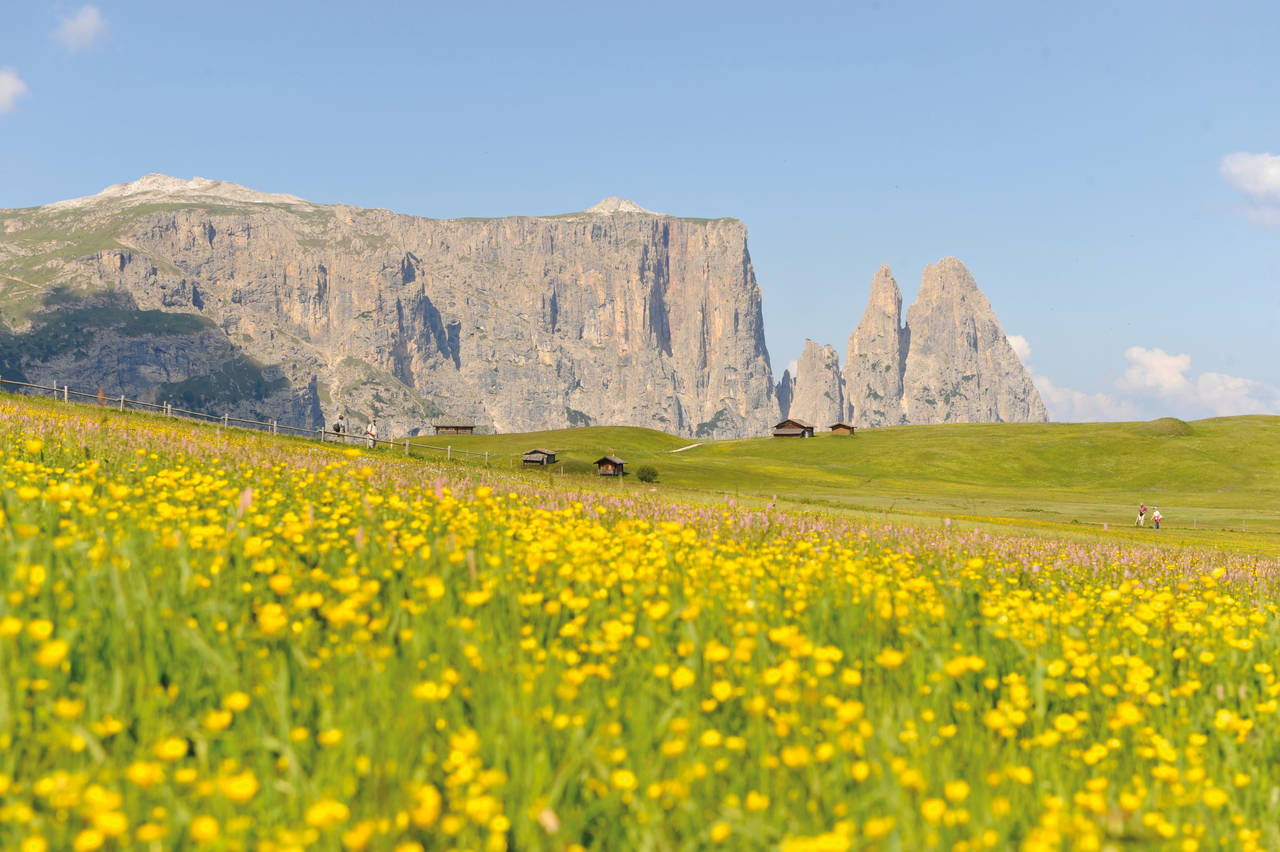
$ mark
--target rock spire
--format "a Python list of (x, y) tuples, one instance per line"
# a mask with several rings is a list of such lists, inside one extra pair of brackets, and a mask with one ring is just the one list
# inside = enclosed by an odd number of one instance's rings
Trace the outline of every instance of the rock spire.
[(821, 430), (845, 418), (845, 406), (838, 354), (831, 345), (821, 346), (811, 340), (806, 340), (805, 348), (798, 362), (793, 392), (787, 416), (805, 421)]
[(1009, 343), (990, 304), (964, 265), (952, 256), (926, 267), (918, 297), (907, 313), (906, 327), (901, 326), (902, 295), (888, 266), (882, 266), (874, 276), (866, 309), (850, 339), (842, 375), (832, 349), (807, 341), (791, 391), (790, 414), (823, 427), (842, 417), (835, 415), (834, 401), (843, 393), (843, 416), (859, 427), (956, 422), (1043, 422), (1049, 418), (1038, 391)]
[(1047, 421), (1043, 402), (1004, 333), (988, 301), (965, 266), (953, 256), (925, 268), (919, 293), (907, 314), (908, 350), (903, 378), (903, 416), (909, 423)]
[(851, 422), (860, 427), (895, 425), (904, 422), (901, 403), (908, 340), (901, 323), (902, 295), (889, 267), (884, 264), (873, 277), (869, 299), (861, 320), (848, 342), (844, 379)]

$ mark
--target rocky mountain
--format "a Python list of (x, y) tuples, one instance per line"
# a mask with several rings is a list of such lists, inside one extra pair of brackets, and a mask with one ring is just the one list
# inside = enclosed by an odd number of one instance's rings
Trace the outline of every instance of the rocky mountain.
[[(1033, 383), (1008, 341), (990, 304), (960, 260), (948, 257), (926, 268), (917, 298), (907, 313), (906, 327), (901, 324), (902, 295), (887, 265), (874, 275), (867, 307), (849, 342), (841, 383), (848, 404), (843, 413), (858, 427), (955, 422), (1043, 422), (1049, 417)], [(800, 364), (821, 362), (825, 366), (799, 370), (790, 393), (790, 416), (799, 416), (798, 403), (833, 397), (830, 358), (819, 359), (817, 352), (827, 352), (809, 340)]]
[(1047, 411), (1026, 370), (1009, 343), (990, 304), (964, 265), (952, 256), (926, 267), (918, 295), (907, 314), (907, 333), (910, 342), (903, 377), (903, 417), (909, 423), (1047, 421)]
[(902, 399), (908, 337), (901, 325), (902, 295), (888, 265), (883, 265), (873, 278), (869, 299), (861, 320), (849, 339), (843, 376), (848, 405), (846, 413), (858, 427), (896, 425), (903, 422)]
[(845, 418), (845, 402), (838, 355), (832, 346), (821, 346), (811, 340), (806, 340), (805, 348), (797, 364), (797, 373), (787, 416), (802, 420), (821, 430)]
[(191, 407), (318, 426), (344, 411), (356, 427), (377, 416), (384, 434), (416, 433), (443, 416), (506, 432), (595, 424), (643, 425), (689, 436), (717, 438), (762, 434), (779, 414), (764, 336), (760, 299), (742, 222), (732, 219), (686, 219), (651, 212), (614, 197), (585, 212), (558, 216), (436, 220), (267, 194), (228, 183), (151, 175), (86, 198), (0, 214), (0, 374)]

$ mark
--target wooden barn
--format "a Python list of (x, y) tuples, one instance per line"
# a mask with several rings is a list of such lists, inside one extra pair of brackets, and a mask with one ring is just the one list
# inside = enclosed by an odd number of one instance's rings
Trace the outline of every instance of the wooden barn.
[(624, 473), (624, 461), (614, 456), (607, 455), (595, 461), (600, 476), (622, 476)]
[(841, 422), (830, 425), (829, 429), (832, 434), (839, 435), (850, 436), (855, 433), (855, 427), (850, 424)]
[(540, 448), (536, 448), (525, 452), (522, 457), (522, 464), (525, 466), (543, 466), (552, 464), (556, 462), (556, 453), (551, 450)]
[(772, 436), (784, 438), (793, 437), (805, 438), (814, 437), (814, 426), (804, 421), (793, 418), (789, 418), (777, 424), (772, 431)]
[(457, 420), (444, 420), (433, 423), (435, 435), (469, 435), (474, 434), (475, 427), (474, 423)]

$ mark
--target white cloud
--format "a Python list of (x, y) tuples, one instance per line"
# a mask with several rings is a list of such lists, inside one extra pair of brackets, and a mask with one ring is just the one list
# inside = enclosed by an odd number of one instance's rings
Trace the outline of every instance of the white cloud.
[(1159, 348), (1129, 347), (1124, 353), (1128, 368), (1114, 384), (1115, 393), (1091, 393), (1061, 386), (1038, 372), (1029, 362), (1030, 344), (1020, 336), (1010, 336), (1010, 343), (1021, 358), (1024, 348), (1027, 356), (1023, 359), (1052, 421), (1087, 422), (1149, 419), (1162, 416), (1176, 416), (1184, 419), (1251, 414), (1280, 414), (1280, 389), (1259, 381), (1215, 372), (1193, 374), (1190, 354), (1171, 354)]
[(13, 69), (0, 69), (0, 115), (15, 110), (18, 98), (28, 93), (28, 87)]
[(1048, 412), (1050, 420), (1058, 422), (1092, 422), (1142, 419), (1141, 409), (1130, 401), (1102, 393), (1089, 393), (1060, 386), (1047, 377), (1036, 372), (1030, 361), (1032, 349), (1027, 337), (1020, 335), (1008, 335), (1007, 339), (1029, 374)]
[(1119, 389), (1132, 392), (1151, 393), (1164, 398), (1188, 396), (1192, 386), (1185, 374), (1190, 367), (1191, 358), (1188, 354), (1171, 355), (1160, 349), (1146, 349), (1134, 345), (1125, 351), (1125, 357), (1130, 362), (1125, 374), (1115, 383)]
[(1059, 422), (1089, 422), (1135, 420), (1142, 419), (1142, 413), (1139, 407), (1130, 400), (1120, 399), (1105, 393), (1089, 393), (1059, 386), (1045, 376), (1032, 373), (1032, 379), (1048, 411), (1051, 420)]
[(1221, 174), (1231, 185), (1254, 198), (1280, 200), (1280, 156), (1274, 156), (1268, 153), (1256, 154), (1237, 152), (1224, 157), (1220, 166)]
[(69, 18), (63, 18), (54, 32), (54, 36), (72, 53), (88, 48), (104, 34), (106, 25), (97, 7), (93, 5), (86, 5)]
[(1228, 416), (1244, 414), (1280, 414), (1280, 390), (1255, 380), (1210, 371), (1193, 377), (1190, 373), (1192, 360), (1189, 354), (1172, 355), (1158, 348), (1148, 349), (1134, 345), (1124, 352), (1130, 365), (1115, 385), (1121, 390), (1152, 397), (1173, 408), (1181, 416)]
[(1007, 340), (1022, 363), (1025, 365), (1030, 362), (1031, 354), (1031, 349), (1028, 339), (1021, 335), (1008, 335)]
[(1212, 372), (1199, 375), (1195, 383), (1198, 401), (1219, 416), (1262, 413), (1280, 414), (1280, 392), (1258, 381)]

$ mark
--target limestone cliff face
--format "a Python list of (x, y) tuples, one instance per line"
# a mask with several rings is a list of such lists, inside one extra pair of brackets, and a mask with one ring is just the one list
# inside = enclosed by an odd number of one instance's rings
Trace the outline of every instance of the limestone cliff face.
[(821, 430), (844, 419), (845, 407), (838, 353), (830, 345), (822, 346), (811, 340), (806, 340), (805, 348), (798, 362), (794, 388), (787, 416), (805, 421)]
[[(226, 349), (218, 358), (236, 357), (260, 374), (257, 402), (287, 403), (319, 425), (342, 411), (357, 425), (374, 416), (390, 435), (414, 432), (444, 414), (505, 432), (594, 424), (642, 425), (689, 436), (717, 438), (761, 434), (778, 418), (778, 407), (764, 339), (760, 297), (741, 221), (691, 220), (656, 214), (616, 198), (580, 215), (435, 221), (377, 210), (311, 204), (290, 196), (268, 196), (232, 185), (151, 176), (92, 197), (24, 211), (0, 211), (0, 253), (1, 309), (15, 339), (34, 332), (56, 304), (24, 314), (9, 303), (13, 281), (37, 279), (32, 286), (92, 300), (109, 290), (147, 316), (181, 315), (199, 319)], [(186, 374), (169, 358), (165, 382), (200, 378), (211, 365), (197, 357)], [(28, 375), (43, 376), (49, 363), (19, 354), (9, 359)], [(86, 358), (90, 375), (114, 356), (97, 349)], [(123, 337), (105, 330), (99, 347), (119, 348)], [(224, 383), (217, 386), (229, 405), (244, 402)], [(209, 341), (191, 340), (192, 350), (215, 352)], [(126, 387), (130, 393), (158, 384), (141, 379)], [(90, 237), (106, 246), (79, 253)], [(142, 377), (145, 357), (130, 357)]]
[(906, 315), (909, 343), (903, 380), (902, 409), (907, 423), (979, 422), (1019, 422), (1047, 420), (1047, 412), (1038, 393), (1006, 337), (988, 301), (964, 265), (951, 256), (925, 268), (919, 294)]
[(888, 265), (883, 265), (873, 278), (869, 299), (861, 321), (849, 339), (843, 376), (851, 422), (860, 427), (895, 425), (905, 422), (902, 407), (903, 381), (907, 352), (907, 339), (901, 324), (902, 295)]

